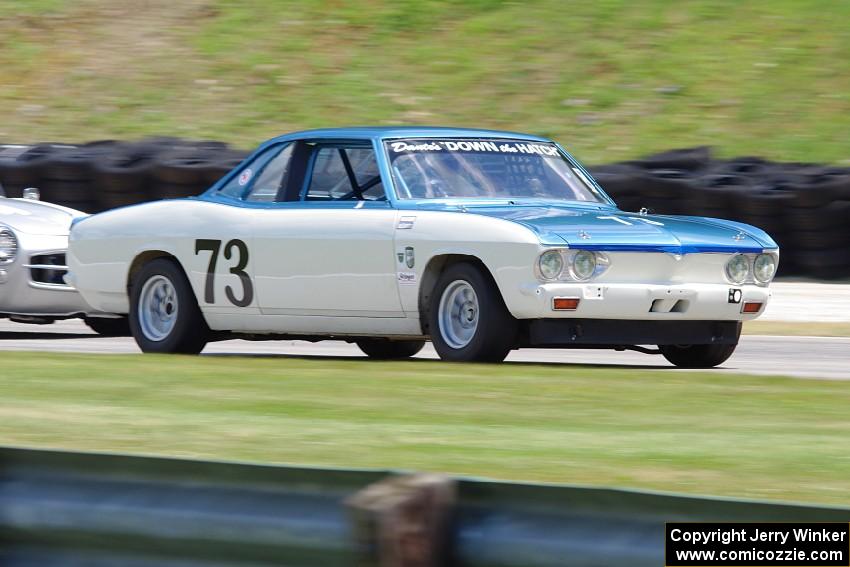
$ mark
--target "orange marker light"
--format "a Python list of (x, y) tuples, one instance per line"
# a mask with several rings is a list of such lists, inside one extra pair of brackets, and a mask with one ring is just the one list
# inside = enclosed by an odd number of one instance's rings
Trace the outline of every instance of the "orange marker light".
[(759, 302), (744, 302), (742, 312), (745, 313), (758, 313), (761, 309), (764, 303)]
[(580, 300), (579, 298), (553, 298), (553, 310), (576, 310), (579, 304)]

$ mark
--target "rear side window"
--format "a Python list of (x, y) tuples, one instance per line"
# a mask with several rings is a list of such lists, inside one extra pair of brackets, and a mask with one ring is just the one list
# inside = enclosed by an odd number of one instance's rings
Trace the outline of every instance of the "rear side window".
[(342, 201), (349, 200), (384, 200), (385, 196), (374, 150), (370, 147), (355, 147), (319, 146), (314, 151), (316, 152), (309, 186), (306, 195), (306, 200)]
[(275, 156), (266, 162), (257, 174), (249, 193), (245, 199), (252, 202), (274, 202), (276, 201), (284, 179), (292, 160), (292, 152), (293, 146), (290, 144), (285, 147)]
[[(250, 187), (251, 192), (248, 197), (249, 200), (258, 201), (274, 201), (278, 189), (273, 192), (270, 188), (274, 184), (275, 168), (282, 176), (288, 161), (287, 156), (291, 154), (291, 144), (283, 144), (270, 147), (257, 155), (248, 163), (218, 191), (219, 194), (238, 199), (242, 197)], [(264, 183), (256, 188), (258, 193), (254, 196), (254, 186), (260, 179)], [(267, 174), (263, 176), (268, 164), (276, 166)], [(277, 160), (278, 157), (284, 157), (283, 161)], [(281, 177), (277, 177), (278, 183)]]

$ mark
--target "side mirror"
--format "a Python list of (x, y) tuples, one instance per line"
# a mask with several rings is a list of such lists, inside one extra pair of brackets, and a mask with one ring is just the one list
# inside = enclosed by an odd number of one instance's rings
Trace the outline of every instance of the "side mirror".
[(40, 192), (38, 188), (32, 187), (28, 187), (23, 190), (23, 198), (31, 200), (40, 200)]

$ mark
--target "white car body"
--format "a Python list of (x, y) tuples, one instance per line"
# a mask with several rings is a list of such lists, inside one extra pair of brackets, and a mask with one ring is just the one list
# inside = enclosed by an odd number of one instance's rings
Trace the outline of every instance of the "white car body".
[(54, 319), (78, 316), (92, 312), (91, 308), (73, 287), (61, 280), (66, 271), (65, 256), (68, 243), (68, 233), (73, 219), (84, 217), (85, 213), (64, 207), (33, 200), (0, 197), (0, 230), (10, 231), (18, 245), (14, 257), (0, 259), (0, 315), (21, 321), (48, 322)]
[[(725, 270), (731, 257), (744, 254), (751, 263), (757, 254), (778, 254), (775, 243), (759, 229), (735, 223), (688, 217), (659, 217), (619, 211), (594, 184), (599, 202), (522, 203), (504, 199), (402, 199), (383, 144), (397, 138), (465, 139), (471, 136), (548, 143), (542, 139), (504, 133), (434, 129), (350, 129), (306, 132), (278, 138), (261, 147), (256, 156), (271, 146), (308, 140), (311, 145), (356, 139), (374, 149), (387, 200), (248, 202), (220, 195), (237, 180), (260, 175), (261, 170), (251, 171), (252, 157), (200, 198), (156, 202), (119, 209), (76, 221), (72, 229), (69, 256), (70, 280), (94, 310), (124, 315), (132, 311), (130, 288), (139, 269), (155, 257), (172, 258), (185, 273), (209, 330), (234, 333), (354, 339), (365, 337), (412, 339), (433, 335), (426, 322), (432, 292), (444, 266), (461, 259), (483, 267), (493, 280), (509, 314), (523, 325), (518, 346), (628, 346), (654, 343), (692, 322), (728, 323), (715, 334), (740, 333), (739, 323), (759, 316), (770, 297), (767, 282), (731, 282)], [(567, 258), (577, 250), (588, 249), (608, 268), (586, 281), (541, 278), (537, 266), (542, 252), (559, 249)], [(554, 298), (578, 298), (575, 310), (554, 310)], [(210, 273), (212, 250), (200, 241), (218, 241), (216, 268)], [(667, 321), (680, 326), (654, 333), (652, 325)], [(744, 314), (742, 305), (758, 302), (759, 310)], [(581, 322), (583, 327), (550, 325), (559, 321)], [(602, 340), (617, 327), (625, 330), (622, 335)], [(646, 328), (646, 340), (637, 340)], [(706, 243), (696, 242), (705, 233)]]

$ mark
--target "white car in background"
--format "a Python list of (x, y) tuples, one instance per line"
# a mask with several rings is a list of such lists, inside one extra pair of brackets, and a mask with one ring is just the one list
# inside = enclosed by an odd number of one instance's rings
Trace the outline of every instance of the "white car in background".
[(83, 212), (37, 200), (37, 191), (30, 189), (26, 192), (28, 198), (8, 198), (0, 185), (0, 318), (7, 318), (18, 323), (49, 324), (56, 320), (80, 317), (96, 332), (107, 335), (129, 334), (126, 318), (108, 314), (92, 309), (78, 292), (63, 279), (67, 272), (66, 257), (69, 230), (72, 221), (86, 216)]
[(412, 357), (429, 338), (442, 359), (457, 361), (500, 361), (514, 348), (604, 348), (659, 353), (680, 367), (710, 367), (723, 363), (737, 347), (742, 323), (763, 313), (778, 260), (778, 246), (764, 231), (748, 225), (716, 219), (623, 212), (572, 157), (551, 140), (516, 133), (438, 128), (346, 128), (301, 132), (272, 139), (200, 197), (148, 203), (76, 219), (70, 232), (69, 280), (96, 310), (129, 316), (132, 333), (143, 352), (198, 353), (209, 340), (235, 336), (253, 338), (340, 339), (356, 343), (367, 355), (378, 358)]

